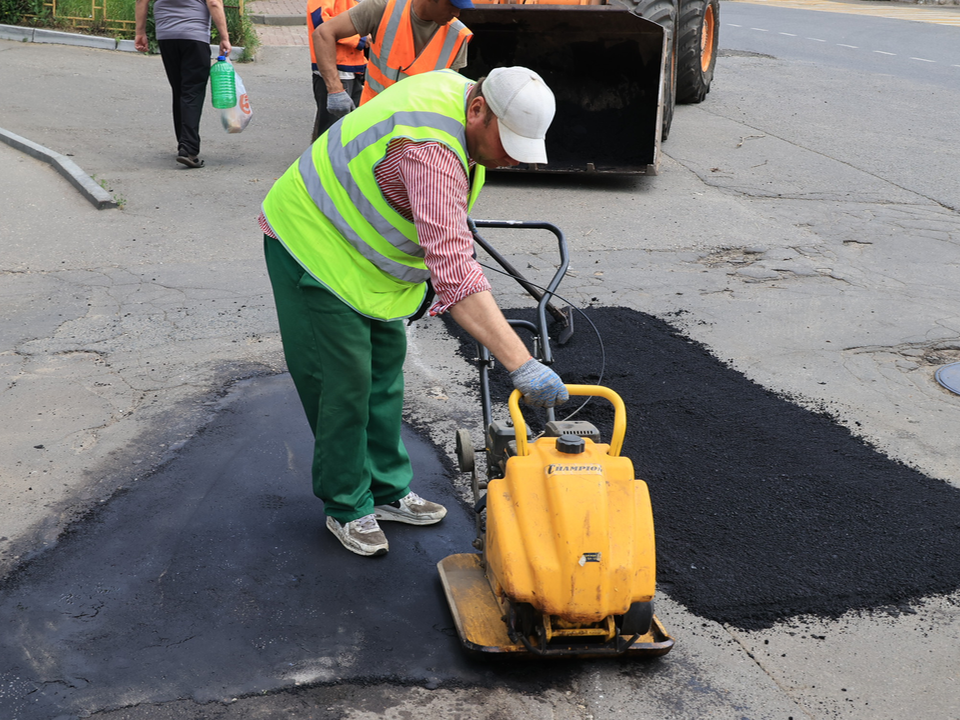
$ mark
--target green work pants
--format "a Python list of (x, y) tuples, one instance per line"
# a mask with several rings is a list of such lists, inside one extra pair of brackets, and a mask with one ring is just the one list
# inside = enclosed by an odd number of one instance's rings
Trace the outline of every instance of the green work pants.
[(355, 311), (310, 276), (277, 239), (264, 236), (264, 254), (274, 294), (285, 358), (315, 438), (311, 478), (314, 492), (324, 503), (325, 512), (343, 524), (374, 512), (374, 506), (392, 502), (408, 494), (413, 471), (401, 437), (403, 397), (403, 364), (407, 348), (404, 321), (382, 321), (368, 318)]

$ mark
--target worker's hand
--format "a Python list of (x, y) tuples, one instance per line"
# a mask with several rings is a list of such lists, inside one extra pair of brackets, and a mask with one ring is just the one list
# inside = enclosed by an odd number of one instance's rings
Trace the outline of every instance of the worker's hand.
[(140, 52), (144, 53), (148, 51), (149, 47), (148, 39), (146, 34), (135, 34), (135, 49)]
[(336, 92), (327, 96), (327, 110), (331, 116), (338, 118), (343, 117), (350, 112), (356, 109), (356, 105), (346, 91)]
[(510, 377), (516, 389), (521, 392), (527, 404), (538, 407), (553, 407), (563, 403), (569, 398), (569, 394), (560, 377), (552, 370), (536, 360), (532, 358), (518, 369), (510, 373)]

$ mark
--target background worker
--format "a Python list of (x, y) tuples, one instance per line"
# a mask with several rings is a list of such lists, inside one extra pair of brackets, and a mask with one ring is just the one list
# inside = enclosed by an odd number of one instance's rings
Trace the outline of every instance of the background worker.
[(461, 9), (473, 8), (472, 0), (364, 0), (347, 12), (318, 27), (312, 34), (312, 43), (316, 50), (316, 62), (326, 83), (328, 112), (336, 117), (341, 117), (357, 107), (333, 71), (336, 63), (336, 44), (338, 40), (358, 34), (372, 37), (365, 83), (361, 103), (365, 102), (400, 79), (425, 72), (447, 68), (458, 70), (467, 64), (467, 46), (472, 34), (457, 18)]
[[(337, 118), (327, 112), (327, 92), (325, 83), (317, 65), (313, 34), (316, 28), (357, 4), (357, 0), (307, 0), (307, 24), (309, 36), (312, 65), (312, 83), (317, 110), (311, 142), (316, 140)], [(336, 70), (344, 90), (355, 104), (359, 104), (364, 82), (364, 74), (367, 62), (363, 52), (369, 39), (356, 34), (336, 41)]]
[(546, 162), (544, 138), (555, 111), (554, 95), (539, 76), (524, 67), (497, 68), (478, 84), (450, 70), (420, 74), (397, 84), (334, 124), (275, 184), (264, 200), (260, 223), (286, 360), (315, 438), (312, 474), (314, 493), (323, 500), (327, 526), (346, 548), (360, 555), (383, 555), (389, 548), (378, 519), (423, 525), (439, 522), (447, 512), (441, 505), (422, 499), (410, 489), (413, 472), (401, 439), (406, 320), (429, 302), (425, 281), (431, 279), (438, 298), (430, 314), (446, 312), (499, 360), (529, 404), (551, 407), (567, 400), (567, 391), (557, 374), (534, 359), (500, 311), (473, 253), (474, 242), (466, 218), (484, 182), (484, 168)]
[[(178, 146), (177, 161), (189, 168), (201, 168), (205, 163), (198, 157), (200, 146), (199, 127), (211, 65), (210, 40), (211, 19), (219, 34), (219, 54), (229, 57), (231, 46), (222, 0), (154, 0), (153, 7), (156, 36), (164, 67), (173, 95), (173, 118)], [(135, 48), (142, 53), (149, 49), (146, 27), (150, 0), (136, 0), (135, 15)]]

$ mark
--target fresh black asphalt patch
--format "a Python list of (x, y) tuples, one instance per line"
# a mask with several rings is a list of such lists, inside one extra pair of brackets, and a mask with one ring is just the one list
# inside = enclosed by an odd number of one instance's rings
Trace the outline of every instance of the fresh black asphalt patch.
[[(853, 610), (882, 609), (900, 613), (921, 597), (950, 593), (960, 586), (960, 491), (883, 455), (821, 412), (809, 411), (751, 382), (664, 321), (624, 308), (598, 308), (585, 311), (602, 339), (605, 356), (603, 384), (621, 394), (628, 414), (623, 454), (631, 458), (638, 476), (649, 483), (656, 531), (659, 586), (697, 615), (744, 629), (760, 629), (794, 616), (810, 615), (834, 618)], [(565, 346), (554, 346), (555, 368), (566, 383), (596, 384), (603, 363), (597, 335), (582, 318), (576, 317), (574, 338)], [(596, 399), (575, 416), (596, 423), (608, 441), (612, 417), (608, 402)], [(504, 403), (511, 388), (503, 373), (494, 376), (494, 404)], [(475, 357), (475, 345), (449, 323), (462, 340), (464, 356)], [(508, 316), (535, 320), (532, 311), (510, 311)]]
[(107, 709), (186, 698), (203, 703), (302, 685), (375, 682), (432, 686), (538, 683), (536, 672), (520, 668), (513, 671), (472, 662), (462, 654), (437, 574), (436, 562), (454, 552), (473, 552), (474, 524), (466, 509), (458, 505), (447, 472), (433, 448), (407, 429), (404, 436), (417, 476), (414, 489), (448, 506), (449, 514), (438, 526), (420, 527), (383, 523), (392, 548), (385, 558), (363, 558), (346, 551), (325, 527), (321, 503), (312, 494), (308, 475), (313, 441), (289, 375), (240, 382), (228, 407), (171, 462), (149, 477), (141, 478), (72, 528), (56, 546), (0, 584), (0, 719), (49, 720)]
[[(299, 685), (378, 682), (435, 686), (515, 684), (527, 690), (563, 684), (576, 664), (509, 665), (474, 662), (461, 653), (434, 566), (447, 554), (472, 551), (473, 525), (469, 513), (455, 502), (448, 467), (429, 444), (406, 432), (418, 479), (414, 488), (452, 510), (440, 526), (421, 528), (388, 524), (391, 553), (382, 559), (361, 558), (344, 551), (324, 527), (321, 505), (309, 491), (310, 436), (288, 376), (242, 382), (215, 420), (163, 468), (131, 484), (73, 527), (57, 544), (0, 583), (0, 717), (34, 720), (189, 697), (200, 703)], [(835, 617), (853, 609), (905, 608), (919, 598), (960, 588), (960, 492), (883, 456), (823, 415), (805, 410), (746, 380), (664, 322), (634, 311), (610, 308), (588, 310), (606, 345), (604, 384), (622, 394), (629, 412), (625, 452), (651, 488), (657, 532), (660, 587), (702, 617), (751, 630), (802, 614)], [(598, 343), (582, 321), (571, 343), (556, 348), (557, 368), (567, 382), (595, 383), (600, 364)], [(577, 417), (608, 425), (609, 413), (603, 401), (592, 401)], [(496, 402), (505, 402), (507, 386), (499, 375)]]

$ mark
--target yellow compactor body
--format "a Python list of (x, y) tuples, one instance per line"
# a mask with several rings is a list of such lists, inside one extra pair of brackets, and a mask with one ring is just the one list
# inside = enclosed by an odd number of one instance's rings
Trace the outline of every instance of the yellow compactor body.
[(652, 511), (647, 483), (635, 477), (632, 461), (620, 455), (625, 425), (622, 400), (607, 388), (568, 385), (571, 394), (599, 395), (610, 399), (616, 409), (614, 437), (610, 445), (570, 434), (540, 438), (528, 444), (516, 392), (509, 403), (516, 433), (516, 454), (506, 459), (504, 476), (489, 481), (486, 496), (486, 533), (482, 540), (483, 554), (455, 555), (442, 560), (438, 567), (462, 642), (469, 649), (481, 652), (526, 652), (539, 655), (574, 655), (589, 656), (631, 654), (657, 655), (667, 653), (674, 643), (653, 615), (652, 602), (655, 592), (655, 544)]

